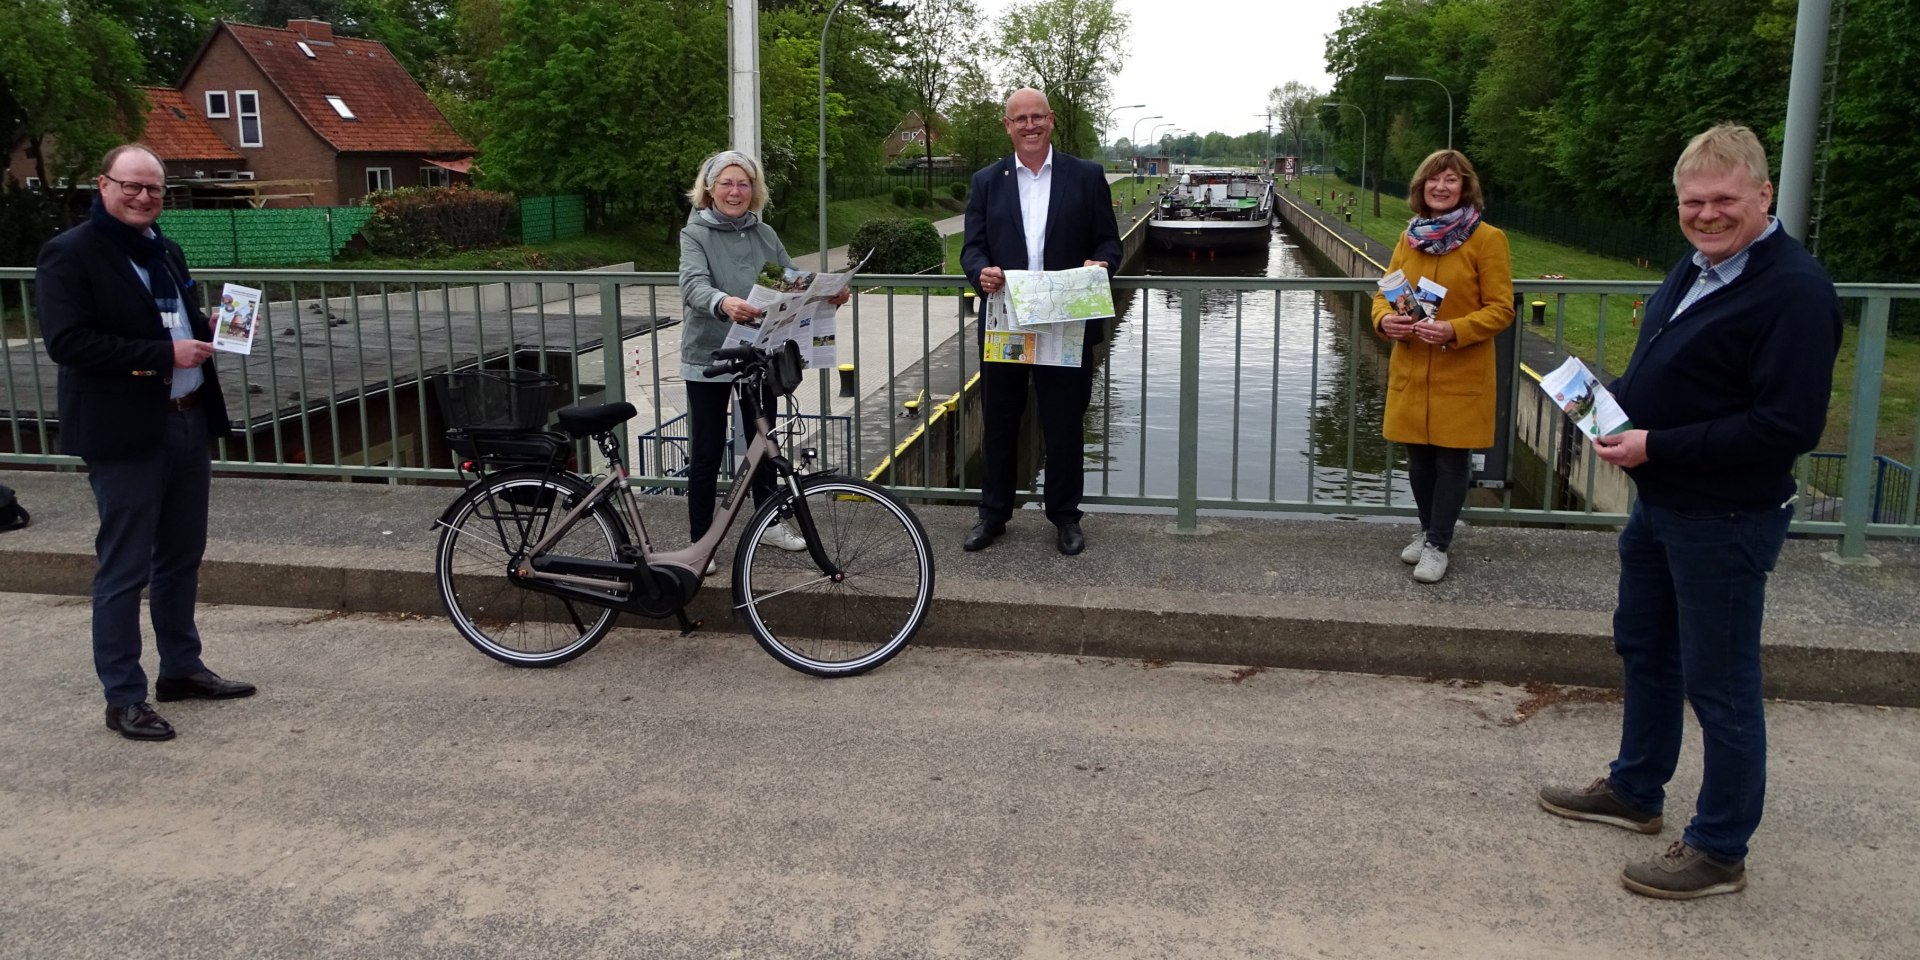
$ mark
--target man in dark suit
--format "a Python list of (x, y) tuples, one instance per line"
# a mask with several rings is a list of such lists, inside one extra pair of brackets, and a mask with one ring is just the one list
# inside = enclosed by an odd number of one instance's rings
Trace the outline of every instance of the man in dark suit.
[(58, 388), (61, 450), (85, 459), (101, 523), (96, 539), (98, 567), (92, 586), (92, 640), (96, 667), (106, 698), (106, 726), (133, 740), (166, 740), (176, 733), (147, 703), (147, 679), (140, 662), (139, 602), (143, 588), (150, 588), (150, 614), (160, 660), (154, 695), (160, 700), (240, 698), (255, 693), (254, 685), (223, 679), (204, 666), (194, 615), (199, 567), (206, 539), (211, 473), (210, 442), (230, 428), (212, 360), (211, 327), (198, 307), (182, 251), (153, 226), (163, 206), (165, 171), (158, 157), (142, 145), (123, 145), (103, 158), (97, 196), (89, 220), (54, 237), (41, 249), (36, 270), (36, 294), (49, 356), (60, 365)]
[[(1007, 100), (1003, 122), (1015, 151), (972, 176), (965, 217), (965, 240), (961, 261), (968, 278), (983, 297), (1003, 292), (1006, 270), (1062, 270), (1098, 264), (1113, 274), (1120, 264), (1122, 250), (1106, 175), (1099, 165), (1051, 149), (1054, 115), (1041, 91), (1023, 87)], [(1091, 397), (1091, 351), (1101, 338), (1102, 324), (1089, 322), (1080, 367), (1055, 367), (983, 362), (983, 477), (978, 519), (962, 545), (969, 552), (987, 548), (1002, 534), (1015, 506), (1013, 491), (1018, 433), (1030, 383), (1038, 401), (1047, 469), (1044, 496), (1047, 517), (1057, 528), (1057, 545), (1063, 554), (1076, 555), (1085, 548), (1082, 520), (1084, 418)]]

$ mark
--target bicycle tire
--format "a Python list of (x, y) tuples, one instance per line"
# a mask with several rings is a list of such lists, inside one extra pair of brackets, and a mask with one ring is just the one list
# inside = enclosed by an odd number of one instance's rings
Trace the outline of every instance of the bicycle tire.
[[(570, 662), (593, 647), (613, 629), (618, 611), (523, 588), (507, 578), (508, 566), (591, 488), (574, 475), (531, 469), (496, 473), (467, 490), (447, 512), (436, 552), (436, 579), (444, 607), (457, 632), (476, 649), (494, 659), (514, 666), (544, 668)], [(630, 538), (618, 515), (602, 502), (581, 519), (550, 551), (555, 555), (613, 561)]]
[(826, 579), (808, 552), (788, 552), (763, 541), (769, 529), (793, 516), (792, 493), (785, 490), (762, 506), (747, 523), (734, 557), (733, 602), (763, 650), (793, 670), (820, 677), (853, 676), (874, 669), (897, 655), (914, 636), (930, 610), (935, 574), (931, 548), (923, 528), (911, 509), (880, 485), (854, 478), (814, 476), (803, 479), (800, 487), (826, 555), (846, 576), (837, 584)]

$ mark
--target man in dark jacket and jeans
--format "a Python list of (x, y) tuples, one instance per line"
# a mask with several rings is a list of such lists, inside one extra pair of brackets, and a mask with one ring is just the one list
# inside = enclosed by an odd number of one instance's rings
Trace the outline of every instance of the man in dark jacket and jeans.
[(84, 458), (101, 522), (96, 540), (98, 567), (92, 585), (92, 641), (95, 664), (106, 701), (105, 726), (132, 740), (167, 740), (175, 729), (147, 703), (147, 677), (141, 665), (140, 596), (147, 590), (159, 670), (153, 691), (158, 700), (241, 698), (255, 693), (254, 685), (222, 678), (206, 667), (194, 618), (198, 572), (206, 540), (211, 480), (210, 443), (228, 430), (227, 412), (213, 363), (212, 330), (198, 303), (181, 249), (155, 228), (166, 186), (163, 164), (146, 146), (118, 146), (103, 159), (91, 218), (46, 242), (39, 255), (35, 289), (49, 356), (60, 365), (58, 392), (61, 451)]
[(1583, 788), (1544, 788), (1538, 800), (1548, 812), (1651, 834), (1661, 831), (1665, 788), (1678, 764), (1686, 703), (1691, 703), (1704, 738), (1704, 775), (1692, 822), (1662, 856), (1626, 867), (1622, 882), (1635, 893), (1675, 900), (1744, 890), (1747, 843), (1761, 819), (1767, 770), (1760, 641), (1765, 586), (1793, 517), (1793, 461), (1815, 446), (1823, 430), (1841, 327), (1836, 291), (1818, 262), (1767, 213), (1773, 193), (1764, 150), (1748, 128), (1722, 124), (1694, 138), (1674, 168), (1680, 225), (1696, 252), (1676, 265), (1651, 300), (1635, 354), (1613, 391), (1635, 428), (1595, 441), (1600, 458), (1627, 469), (1639, 493), (1619, 543), (1621, 571), (1613, 635), (1624, 666), (1624, 732), (1608, 775)]

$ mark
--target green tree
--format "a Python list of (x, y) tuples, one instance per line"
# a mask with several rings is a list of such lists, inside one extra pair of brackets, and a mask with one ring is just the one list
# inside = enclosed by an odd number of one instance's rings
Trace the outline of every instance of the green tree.
[(1845, 28), (1839, 42), (1839, 72), (1834, 106), (1831, 147), (1823, 192), (1816, 252), (1838, 278), (1857, 281), (1920, 282), (1920, 246), (1903, 240), (1920, 233), (1920, 197), (1909, 185), (1915, 170), (1920, 168), (1920, 143), (1911, 130), (1913, 104), (1920, 101), (1920, 69), (1916, 69), (1914, 51), (1920, 48), (1920, 20), (1903, 0), (1847, 0)]
[(50, 186), (66, 180), (71, 191), (87, 178), (99, 156), (116, 143), (137, 138), (143, 130), (147, 100), (137, 87), (147, 68), (132, 37), (123, 25), (84, 0), (0, 0), (0, 21), (10, 26), (0, 37), (0, 132), (5, 143), (26, 143), (41, 182)]
[(967, 169), (976, 170), (1009, 152), (1009, 144), (1001, 118), (1003, 114), (1003, 101), (993, 82), (989, 65), (976, 58), (970, 57), (962, 62), (962, 71), (954, 93), (955, 103), (949, 114), (949, 153), (962, 157)]
[(703, 158), (726, 143), (724, 16), (713, 4), (690, 0), (509, 0), (504, 9), (505, 44), (486, 67), (494, 94), (480, 113), (489, 130), (480, 161), (490, 183), (524, 193), (579, 192), (587, 196), (596, 222), (602, 221), (614, 199), (637, 214), (660, 220), (671, 237), (686, 185)]
[(1289, 81), (1283, 85), (1270, 89), (1268, 96), (1268, 109), (1274, 121), (1280, 141), (1292, 156), (1305, 157), (1308, 142), (1316, 137), (1321, 125), (1319, 121), (1320, 103), (1324, 98), (1316, 88), (1296, 81)]
[(998, 48), (1014, 83), (1034, 86), (1048, 95), (1059, 117), (1053, 138), (1058, 148), (1077, 155), (1092, 138), (1095, 114), (1105, 106), (1106, 81), (1118, 72), (1124, 61), (1129, 27), (1129, 16), (1115, 9), (1114, 0), (1032, 0), (1012, 5), (1004, 14)]
[[(920, 141), (931, 153), (936, 114), (950, 106), (950, 96), (961, 80), (966, 68), (964, 53), (968, 42), (967, 27), (978, 19), (978, 10), (971, 0), (905, 0), (906, 16), (902, 24), (899, 71), (917, 97), (917, 106), (922, 123)], [(930, 163), (925, 172), (927, 185), (931, 190), (933, 171)]]

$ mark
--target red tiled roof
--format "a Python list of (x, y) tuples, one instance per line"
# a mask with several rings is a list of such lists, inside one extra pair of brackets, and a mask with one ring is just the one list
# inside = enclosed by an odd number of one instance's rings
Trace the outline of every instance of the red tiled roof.
[(184, 161), (243, 161), (242, 157), (210, 127), (207, 121), (181, 91), (158, 87), (143, 87), (150, 104), (141, 141), (154, 150), (163, 162)]
[[(380, 42), (336, 36), (307, 40), (294, 31), (225, 22), (221, 26), (235, 38), (314, 131), (342, 152), (363, 152), (468, 155), (475, 149), (457, 134), (411, 76)], [(340, 98), (357, 119), (343, 119), (326, 99), (328, 95)], [(310, 59), (298, 46), (304, 41), (315, 55)]]

